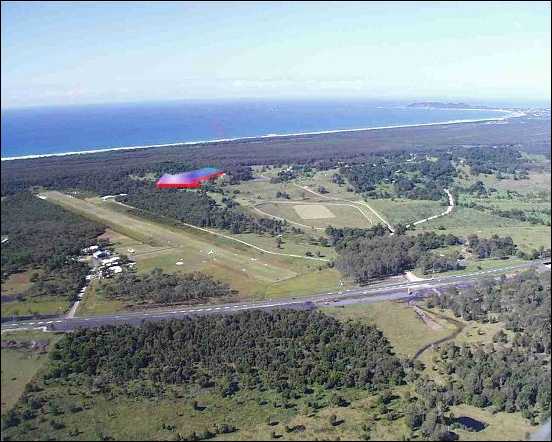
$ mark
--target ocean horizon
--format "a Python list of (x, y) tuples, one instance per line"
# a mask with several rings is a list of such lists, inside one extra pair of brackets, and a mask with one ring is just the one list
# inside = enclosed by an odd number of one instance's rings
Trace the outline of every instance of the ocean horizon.
[(501, 120), (512, 114), (504, 109), (457, 109), (409, 108), (407, 103), (394, 103), (334, 100), (298, 101), (226, 101), (105, 104), (79, 106), (2, 109), (1, 122), (1, 159), (94, 152), (103, 150), (144, 148), (164, 145), (191, 144), (227, 140), (364, 130), (371, 130), (383, 128), (454, 123), (487, 120)]

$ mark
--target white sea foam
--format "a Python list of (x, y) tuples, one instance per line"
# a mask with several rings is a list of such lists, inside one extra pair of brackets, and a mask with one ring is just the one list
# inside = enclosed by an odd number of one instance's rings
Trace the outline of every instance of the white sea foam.
[[(475, 110), (498, 111), (503, 112), (507, 115), (477, 119), (464, 119), (452, 120), (441, 122), (409, 124), (345, 129), (340, 129), (320, 131), (279, 134), (272, 133), (265, 135), (205, 140), (176, 142), (172, 143), (121, 147), (108, 147), (69, 152), (57, 153), (37, 154), (13, 157), (2, 157), (1, 161), (32, 159), (57, 156), (62, 156), (88, 154), (124, 150), (132, 150), (161, 147), (172, 147), (185, 145), (189, 146), (248, 140), (276, 138), (304, 136), (305, 135), (318, 135), (340, 133), (357, 132), (411, 127), (428, 126), (445, 125), (465, 123), (501, 121), (511, 118), (524, 116), (526, 112), (501, 109), (464, 109), (467, 110)], [(456, 110), (465, 110), (463, 109), (453, 109)]]

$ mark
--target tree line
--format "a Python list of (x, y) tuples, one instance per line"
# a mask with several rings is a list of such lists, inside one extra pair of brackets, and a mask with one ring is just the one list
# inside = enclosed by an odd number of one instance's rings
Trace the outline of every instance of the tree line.
[(213, 227), (228, 230), (234, 233), (253, 233), (277, 235), (283, 233), (285, 228), (285, 222), (270, 218), (255, 218), (234, 207), (220, 206), (205, 192), (200, 191), (196, 192), (177, 189), (157, 189), (149, 188), (141, 191), (118, 197), (117, 200), (157, 216), (164, 216), (201, 227)]
[(209, 316), (189, 318), (177, 321), (147, 322), (140, 328), (125, 326), (80, 330), (66, 336), (55, 345), (45, 379), (62, 380), (75, 375), (102, 377), (110, 382), (121, 384), (137, 380), (148, 380), (156, 383), (189, 384), (216, 388), (222, 396), (229, 396), (240, 389), (270, 388), (280, 392), (291, 391), (301, 393), (309, 386), (319, 386), (328, 389), (348, 386), (371, 390), (402, 384), (404, 375), (401, 361), (394, 355), (387, 340), (375, 327), (359, 323), (342, 323), (318, 312), (283, 310), (271, 312), (254, 311), (225, 316)]
[(375, 227), (370, 229), (328, 229), (328, 233), (336, 247), (338, 254), (335, 264), (337, 269), (358, 282), (365, 282), (375, 278), (396, 275), (420, 265), (424, 272), (454, 270), (459, 268), (458, 257), (445, 258), (432, 254), (430, 250), (461, 243), (461, 239), (451, 234), (437, 234), (433, 232), (422, 233), (415, 236), (408, 236), (403, 234), (389, 235), (387, 231), (380, 228)]
[(141, 303), (170, 304), (199, 301), (207, 299), (226, 296), (231, 293), (229, 285), (216, 280), (209, 275), (199, 272), (195, 272), (184, 274), (164, 274), (161, 269), (154, 269), (151, 273), (143, 274), (138, 274), (128, 271), (120, 274), (111, 279), (102, 281), (97, 289), (108, 298)]
[(478, 258), (484, 258), (495, 257), (502, 258), (514, 255), (516, 254), (517, 248), (510, 236), (500, 237), (496, 234), (491, 236), (491, 238), (479, 238), (477, 235), (473, 234), (467, 236), (467, 243), (468, 251), (473, 254)]

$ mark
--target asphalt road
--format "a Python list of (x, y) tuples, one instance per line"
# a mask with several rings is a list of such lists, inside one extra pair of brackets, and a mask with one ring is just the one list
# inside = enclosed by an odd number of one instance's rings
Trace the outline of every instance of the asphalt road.
[(321, 307), (368, 303), (375, 303), (385, 301), (428, 296), (440, 288), (452, 287), (465, 288), (473, 285), (479, 280), (484, 278), (497, 277), (501, 274), (532, 267), (548, 270), (543, 264), (546, 260), (542, 260), (467, 274), (439, 277), (417, 282), (397, 283), (375, 286), (359, 287), (338, 292), (330, 292), (306, 297), (294, 298), (289, 297), (281, 299), (255, 302), (243, 302), (239, 303), (198, 305), (193, 307), (173, 307), (169, 309), (164, 309), (105, 315), (67, 318), (62, 317), (45, 320), (35, 320), (3, 323), (1, 326), (2, 332), (8, 331), (43, 328), (53, 331), (70, 331), (82, 327), (87, 328), (108, 325), (124, 324), (139, 325), (146, 321), (155, 321), (181, 318), (198, 315), (228, 314), (250, 310), (270, 310), (280, 308), (307, 309), (313, 309)]

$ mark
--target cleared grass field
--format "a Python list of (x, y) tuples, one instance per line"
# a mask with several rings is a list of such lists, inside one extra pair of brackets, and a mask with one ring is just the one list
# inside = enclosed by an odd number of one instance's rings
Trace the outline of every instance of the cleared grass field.
[[(23, 392), (26, 384), (30, 381), (47, 360), (47, 354), (43, 354), (25, 349), (1, 349), (1, 414), (4, 415), (17, 401)], [(1, 336), (2, 341), (8, 340), (25, 341), (35, 340), (48, 341), (50, 349), (54, 342), (58, 340), (61, 336), (42, 332), (35, 331), (31, 332), (23, 332), (5, 333)]]
[(446, 229), (441, 233), (451, 233), (461, 237), (465, 237), (469, 234), (474, 233), (481, 237), (490, 237), (494, 234), (501, 236), (511, 236), (513, 240), (521, 249), (526, 251), (543, 246), (548, 249), (551, 243), (550, 238), (550, 234), (551, 230), (549, 226), (539, 225), (533, 225), (529, 223), (496, 216), (474, 209), (462, 207), (457, 207), (450, 216), (445, 216), (417, 226), (416, 232), (428, 231), (432, 231), (443, 225)]
[(5, 282), (2, 282), (1, 287), (1, 295), (12, 295), (20, 293), (32, 286), (32, 282), (30, 281), (31, 275), (38, 271), (30, 269), (23, 272), (13, 274), (8, 277)]
[(418, 349), (429, 343), (445, 337), (454, 331), (453, 327), (436, 317), (431, 317), (442, 327), (438, 329), (433, 329), (427, 326), (416, 314), (413, 308), (404, 303), (392, 302), (391, 301), (372, 304), (360, 304), (343, 307), (345, 308), (329, 307), (321, 310), (335, 317), (339, 320), (358, 320), (374, 325), (382, 331), (398, 354), (404, 357), (412, 357)]
[[(270, 183), (268, 176), (267, 179), (262, 179), (246, 181), (236, 185), (229, 185), (224, 187), (225, 190), (229, 190), (232, 194), (233, 191), (239, 191), (237, 198), (240, 203), (248, 205), (252, 205), (264, 201), (275, 200), (277, 192), (287, 193), (292, 200), (313, 200), (312, 196), (307, 194), (303, 191), (290, 183)], [(210, 193), (210, 196), (214, 196), (215, 194)]]
[(535, 431), (537, 427), (532, 425), (518, 413), (507, 413), (501, 412), (493, 414), (491, 411), (463, 404), (463, 405), (452, 406), (451, 410), (457, 418), (467, 416), (487, 424), (487, 427), (478, 432), (473, 432), (462, 430), (454, 430), (458, 433), (460, 440), (473, 441), (483, 440), (492, 441), (517, 441), (526, 440), (526, 435)]
[[(239, 296), (243, 298), (265, 298), (269, 292), (281, 293), (285, 287), (300, 290), (300, 294), (311, 294), (327, 289), (330, 279), (335, 286), (338, 282), (337, 272), (328, 272), (326, 278), (314, 278), (305, 275), (311, 272), (317, 272), (320, 267), (325, 268), (325, 262), (273, 255), (261, 252), (248, 246), (187, 227), (175, 227), (130, 214), (128, 208), (112, 202), (104, 202), (98, 199), (84, 200), (75, 199), (58, 192), (45, 192), (46, 197), (51, 201), (108, 225), (110, 229), (108, 234), (115, 243), (117, 251), (131, 256), (137, 263), (137, 271), (148, 272), (157, 267), (167, 272), (177, 272), (204, 271), (229, 284), (240, 292)], [(314, 254), (317, 250), (316, 246), (306, 245), (303, 240), (295, 248), (302, 250), (301, 257), (307, 250)], [(265, 241), (272, 242), (272, 250), (277, 250), (274, 238), (256, 236), (261, 247)], [(90, 311), (104, 311), (102, 306), (90, 307)], [(294, 242), (292, 238), (284, 238), (283, 248), (289, 243)], [(322, 255), (326, 248), (317, 247)], [(133, 249), (134, 253), (130, 253), (127, 249)], [(280, 249), (278, 253), (287, 253)], [(293, 281), (286, 285), (288, 279)]]
[[(367, 228), (373, 225), (375, 222), (369, 210), (353, 204), (334, 202), (324, 202), (320, 204), (309, 203), (304, 205), (296, 202), (280, 202), (270, 201), (256, 206), (263, 212), (272, 216), (285, 219), (299, 225), (299, 227), (306, 228), (310, 227), (314, 230), (322, 230), (331, 225), (335, 227), (354, 227)], [(335, 215), (332, 217), (321, 217), (321, 215), (329, 213)], [(318, 218), (312, 215), (320, 215)]]
[[(441, 205), (438, 201), (420, 200), (410, 200), (397, 198), (393, 200), (389, 199), (371, 199), (367, 201), (369, 205), (381, 214), (386, 220), (392, 224), (399, 224), (397, 223), (407, 224), (441, 213), (446, 210), (446, 206)], [(445, 217), (441, 217), (433, 221), (437, 223)]]
[(119, 301), (106, 298), (97, 292), (96, 287), (97, 283), (93, 282), (86, 291), (85, 295), (79, 305), (77, 312), (77, 316), (102, 315), (125, 310), (125, 304)]
[(1, 302), (1, 316), (6, 317), (23, 315), (44, 314), (62, 314), (69, 309), (69, 302), (59, 297), (51, 296), (45, 296), (34, 298), (29, 297), (25, 301)]
[(533, 171), (529, 173), (529, 179), (521, 180), (515, 180), (510, 178), (506, 179), (498, 179), (493, 175), (479, 175), (477, 176), (469, 175), (469, 169), (466, 167), (460, 168), (464, 173), (464, 177), (467, 173), (468, 178), (457, 179), (457, 183), (463, 187), (468, 187), (478, 181), (482, 181), (488, 189), (489, 188), (493, 187), (499, 190), (507, 191), (508, 190), (515, 191), (523, 194), (539, 192), (546, 192), (550, 193), (551, 189), (551, 176), (550, 172), (537, 172)]
[(467, 258), (465, 268), (461, 270), (457, 270), (438, 273), (433, 274), (429, 273), (424, 275), (420, 269), (415, 269), (414, 272), (415, 275), (423, 278), (438, 277), (456, 275), (460, 275), (468, 273), (473, 273), (482, 270), (487, 270), (512, 266), (527, 262), (527, 261), (514, 257), (504, 259), (493, 258), (481, 259)]
[(335, 218), (334, 214), (327, 206), (320, 204), (297, 204), (293, 206), (296, 213), (304, 220), (308, 220), (324, 218)]
[(69, 307), (69, 302), (61, 297), (51, 296), (32, 297), (28, 296), (22, 300), (11, 298), (15, 295), (19, 294), (32, 287), (33, 283), (29, 280), (34, 273), (43, 273), (42, 269), (30, 269), (23, 272), (10, 275), (7, 279), (1, 286), (1, 316), (6, 317), (23, 315), (44, 314), (63, 314)]

